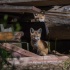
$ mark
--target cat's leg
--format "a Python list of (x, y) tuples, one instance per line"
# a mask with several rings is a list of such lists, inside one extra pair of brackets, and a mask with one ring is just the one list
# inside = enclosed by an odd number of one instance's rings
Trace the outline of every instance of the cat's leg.
[(42, 56), (46, 56), (47, 54), (43, 51), (41, 51), (40, 54)]

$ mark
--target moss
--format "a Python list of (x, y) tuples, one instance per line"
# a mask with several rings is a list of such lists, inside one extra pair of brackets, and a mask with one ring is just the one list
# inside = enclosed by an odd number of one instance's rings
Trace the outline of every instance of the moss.
[(63, 62), (63, 70), (69, 70), (70, 68), (70, 58), (68, 59), (67, 60)]

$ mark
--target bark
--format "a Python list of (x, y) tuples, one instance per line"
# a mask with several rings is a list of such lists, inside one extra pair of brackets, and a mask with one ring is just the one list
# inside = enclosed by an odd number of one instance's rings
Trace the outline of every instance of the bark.
[(65, 5), (70, 4), (70, 0), (51, 0), (53, 1), (49, 0), (1, 0), (0, 3), (1, 4), (16, 4), (14, 5), (18, 4), (16, 5), (21, 5), (34, 6), (42, 6), (55, 5)]
[(19, 6), (7, 5), (0, 5), (0, 12), (18, 12), (16, 13), (23, 12), (21, 13), (25, 12), (36, 13), (42, 12), (41, 11), (41, 10), (33, 6)]

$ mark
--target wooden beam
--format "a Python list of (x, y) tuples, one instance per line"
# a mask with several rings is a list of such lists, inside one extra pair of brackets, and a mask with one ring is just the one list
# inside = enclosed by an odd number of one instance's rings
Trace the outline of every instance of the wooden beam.
[(1, 0), (0, 2), (3, 3), (9, 3), (20, 2), (31, 2), (42, 1), (46, 1), (44, 0)]
[[(53, 8), (45, 12), (46, 18), (46, 25), (49, 25), (47, 26), (49, 27), (58, 26), (64, 24), (70, 25), (70, 6), (62, 6), (64, 7), (58, 6), (54, 6)], [(47, 23), (48, 23), (49, 24), (47, 24)]]
[(1, 4), (8, 4), (17, 5), (21, 5), (34, 6), (41, 6), (54, 5), (65, 5), (70, 4), (70, 0), (1, 0), (0, 3)]
[(34, 57), (39, 56), (35, 54), (26, 50), (21, 48), (17, 46), (12, 43), (2, 43), (4, 44), (0, 44), (0, 48), (2, 48), (6, 50), (7, 51), (11, 52), (12, 51), (18, 53), (23, 57), (26, 56), (30, 57)]
[[(26, 66), (31, 65), (32, 68), (33, 64), (35, 66), (36, 65), (38, 65), (41, 64), (39, 65), (43, 64), (44, 65), (51, 64), (55, 65), (56, 63), (56, 65), (63, 62), (64, 61), (70, 58), (67, 56), (60, 56), (50, 55), (46, 55), (48, 56), (43, 56), (31, 57), (27, 57), (21, 58), (18, 60), (15, 58), (13, 60), (10, 58), (6, 59), (12, 64), (14, 63), (14, 66), (18, 65), (17, 64), (18, 61), (20, 66), (24, 65), (23, 66), (23, 67)], [(21, 62), (23, 64), (21, 65), (20, 64)], [(43, 68), (42, 66), (41, 70)], [(14, 61), (14, 62), (13, 63), (13, 61)], [(40, 68), (40, 67), (39, 66), (39, 68)]]
[(65, 13), (70, 14), (70, 5), (66, 5), (68, 6), (55, 6), (46, 12), (55, 13), (60, 13), (65, 14), (67, 14)]
[(41, 12), (41, 10), (33, 6), (17, 6), (5, 5), (0, 5), (0, 12), (17, 12), (18, 13), (23, 12), (21, 13), (28, 12), (33, 13), (37, 13)]
[(61, 12), (59, 13), (52, 13), (48, 12), (47, 14), (46, 12), (46, 22), (51, 23), (52, 25), (52, 23), (56, 25), (57, 24), (69, 24), (70, 26), (70, 13), (65, 13), (65, 14)]

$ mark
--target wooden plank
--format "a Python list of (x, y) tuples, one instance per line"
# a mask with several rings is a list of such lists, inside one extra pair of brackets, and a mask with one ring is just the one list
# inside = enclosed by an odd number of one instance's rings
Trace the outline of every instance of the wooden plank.
[(16, 45), (15, 45), (12, 43), (13, 44), (9, 43), (2, 43), (4, 44), (0, 44), (0, 48), (2, 48), (10, 52), (11, 51), (15, 51), (13, 52), (19, 53), (23, 58), (23, 56), (34, 57), (39, 56), (26, 50), (21, 48)]
[(14, 36), (12, 32), (0, 32), (0, 40), (6, 40), (4, 41), (9, 40), (15, 39), (14, 38)]
[(36, 13), (42, 12), (41, 11), (41, 10), (33, 6), (17, 6), (5, 5), (0, 5), (0, 12), (21, 12), (19, 13), (23, 12), (21, 13), (25, 12)]
[(25, 34), (22, 32), (0, 32), (0, 41), (11, 41), (9, 42), (14, 41), (19, 42), (21, 37)]
[(55, 6), (46, 12), (55, 13), (59, 13), (66, 14), (70, 14), (70, 5), (66, 5), (68, 6)]
[(45, 1), (43, 0), (1, 0), (0, 2), (3, 3), (9, 3), (20, 2), (29, 2), (40, 1)]
[(48, 13), (50, 12), (46, 13), (46, 22), (51, 23), (52, 25), (52, 23), (56, 25), (56, 24), (60, 23), (58, 24), (70, 24), (70, 14), (68, 13), (69, 14), (65, 13), (67, 14), (57, 13)]
[(55, 6), (51, 9), (45, 12), (45, 17), (46, 25), (49, 27), (58, 26), (64, 24), (70, 25), (70, 5), (66, 6)]
[[(36, 57), (29, 57), (27, 58), (28, 57), (20, 58), (19, 60), (15, 58), (12, 59), (11, 58), (6, 59), (12, 64), (10, 67), (8, 66), (3, 69), (14, 69), (15, 68), (16, 70), (52, 70), (53, 69), (53, 70), (63, 70), (64, 68), (65, 70), (70, 70), (70, 59), (69, 60), (67, 56), (60, 56), (60, 57), (54, 56), (55, 55), (41, 56), (41, 57), (38, 57), (36, 58)], [(12, 66), (14, 66), (12, 67)], [(66, 67), (65, 66), (66, 66)], [(10, 68), (11, 67), (11, 68)]]
[[(17, 61), (20, 65), (21, 62), (23, 66), (32, 65), (36, 64), (34, 65), (40, 64), (45, 64), (49, 63), (55, 65), (56, 63), (56, 65), (63, 62), (64, 61), (70, 58), (67, 56), (60, 56), (50, 55), (46, 55), (48, 56), (44, 56), (32, 57), (27, 57), (21, 58), (18, 60), (15, 58), (14, 57), (12, 61), (11, 57), (10, 59), (8, 58), (7, 60), (12, 64), (17, 65)], [(13, 61), (14, 61), (14, 62), (13, 63)]]
[(0, 3), (1, 4), (9, 4), (16, 5), (20, 5), (33, 6), (41, 6), (54, 5), (65, 5), (70, 4), (70, 0), (1, 0)]

